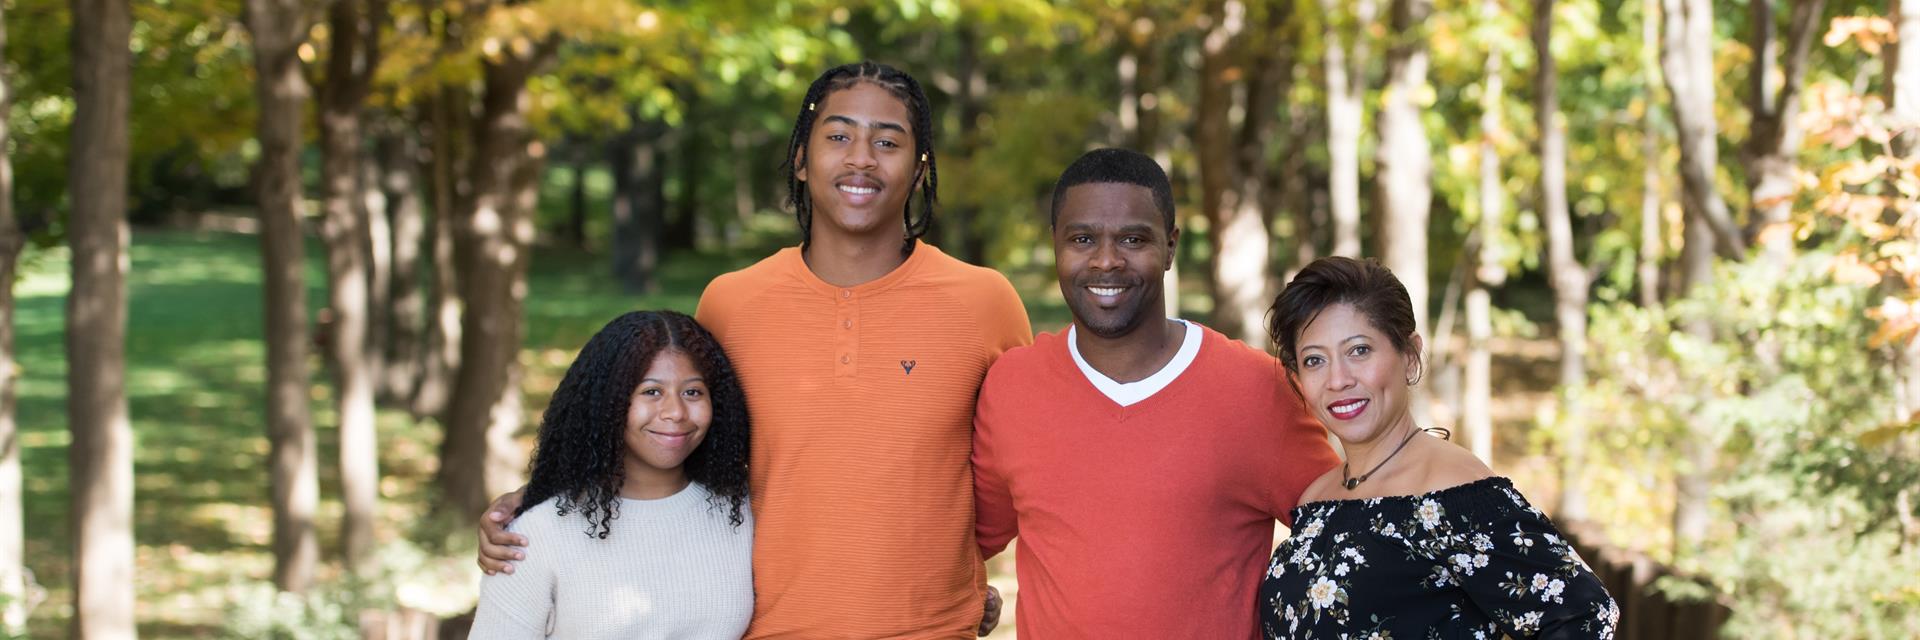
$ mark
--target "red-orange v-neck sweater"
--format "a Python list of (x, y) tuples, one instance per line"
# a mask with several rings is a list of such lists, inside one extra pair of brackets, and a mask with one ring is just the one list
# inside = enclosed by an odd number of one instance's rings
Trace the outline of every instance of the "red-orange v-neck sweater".
[(1163, 390), (1131, 406), (1121, 407), (1099, 392), (1071, 360), (1064, 332), (1039, 335), (1032, 346), (1009, 350), (989, 370), (975, 411), (974, 454), (978, 537), (983, 559), (1001, 551), (1017, 536), (1018, 632), (1023, 638), (1110, 637), (1229, 639), (1256, 637), (1255, 595), (1271, 549), (1274, 519), (1285, 519), (1308, 483), (1338, 463), (1321, 428), (1286, 385), (1284, 371), (1274, 358), (1204, 327), (1203, 345), (1193, 363)]

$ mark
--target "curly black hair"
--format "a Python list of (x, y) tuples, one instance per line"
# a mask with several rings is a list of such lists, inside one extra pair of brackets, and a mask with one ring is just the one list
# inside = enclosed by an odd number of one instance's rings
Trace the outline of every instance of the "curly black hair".
[(714, 337), (690, 316), (672, 311), (629, 312), (611, 321), (586, 343), (556, 389), (542, 419), (525, 494), (516, 515), (553, 498), (561, 515), (578, 509), (589, 522), (587, 535), (605, 539), (618, 512), (619, 492), (625, 480), (624, 459), (627, 449), (623, 435), (632, 395), (657, 355), (672, 350), (686, 354), (704, 377), (713, 415), (704, 439), (683, 464), (689, 480), (700, 483), (712, 494), (713, 508), (730, 508), (730, 522), (735, 528), (743, 524), (748, 490), (749, 417), (743, 392), (731, 363)]
[(908, 74), (888, 65), (871, 61), (836, 66), (826, 71), (811, 84), (800, 106), (781, 169), (787, 175), (789, 191), (786, 202), (794, 211), (800, 227), (803, 247), (809, 243), (812, 220), (812, 203), (806, 192), (806, 184), (796, 177), (796, 157), (804, 164), (808, 140), (818, 116), (817, 108), (832, 93), (866, 82), (886, 90), (906, 104), (909, 112), (914, 145), (924, 166), (924, 179), (921, 185), (922, 213), (915, 218), (913, 202), (910, 197), (903, 210), (906, 233), (902, 250), (903, 255), (911, 252), (916, 240), (924, 236), (930, 227), (937, 198), (937, 167), (934, 140), (932, 109), (925, 93), (918, 82)]

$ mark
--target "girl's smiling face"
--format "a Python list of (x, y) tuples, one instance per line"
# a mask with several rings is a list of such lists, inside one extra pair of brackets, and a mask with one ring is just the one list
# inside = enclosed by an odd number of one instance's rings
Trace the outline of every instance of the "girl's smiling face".
[(685, 353), (671, 349), (660, 352), (653, 360), (630, 399), (624, 436), (628, 452), (624, 462), (629, 482), (642, 478), (669, 478), (678, 483), (684, 481), (683, 463), (704, 439), (712, 420), (713, 412), (705, 380), (699, 370)]

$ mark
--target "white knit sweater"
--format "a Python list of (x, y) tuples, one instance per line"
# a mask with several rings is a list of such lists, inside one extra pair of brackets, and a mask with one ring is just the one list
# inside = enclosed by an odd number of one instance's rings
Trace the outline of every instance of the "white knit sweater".
[(655, 500), (621, 499), (607, 539), (587, 536), (588, 523), (576, 510), (560, 517), (552, 499), (524, 512), (508, 528), (529, 538), (525, 559), (515, 564), (515, 573), (484, 577), (476, 616), (469, 638), (486, 640), (530, 638), (737, 639), (744, 634), (753, 610), (751, 517), (736, 530), (728, 521), (728, 510), (709, 504), (710, 491), (694, 482), (674, 496)]

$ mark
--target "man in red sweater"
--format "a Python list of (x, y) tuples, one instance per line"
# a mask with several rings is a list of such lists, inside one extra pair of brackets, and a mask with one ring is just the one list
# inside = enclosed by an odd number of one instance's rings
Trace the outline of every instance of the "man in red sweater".
[(978, 539), (983, 559), (1000, 552), (1017, 536), (1018, 633), (1032, 638), (1255, 638), (1254, 600), (1271, 549), (1274, 519), (1287, 520), (1306, 484), (1338, 463), (1321, 426), (1306, 413), (1274, 358), (1190, 321), (1163, 318), (1162, 275), (1171, 265), (1178, 237), (1168, 178), (1153, 159), (1131, 151), (1103, 149), (1086, 153), (1063, 173), (1055, 188), (1051, 214), (1059, 286), (1075, 319), (1065, 332), (1039, 335), (1032, 345), (1007, 351), (990, 369), (978, 397), (973, 445)]

